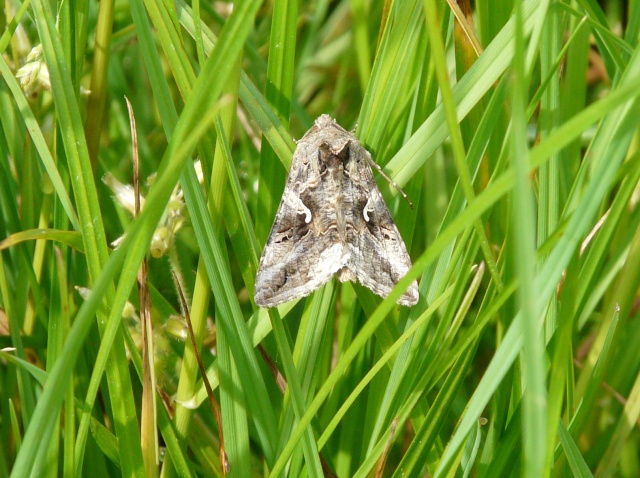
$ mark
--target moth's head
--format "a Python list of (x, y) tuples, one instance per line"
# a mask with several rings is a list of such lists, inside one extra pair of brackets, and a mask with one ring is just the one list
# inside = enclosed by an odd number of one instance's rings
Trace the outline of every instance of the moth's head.
[(335, 121), (330, 115), (326, 114), (322, 114), (322, 115), (318, 117), (315, 121), (315, 127), (318, 129), (322, 129), (331, 126), (335, 125)]

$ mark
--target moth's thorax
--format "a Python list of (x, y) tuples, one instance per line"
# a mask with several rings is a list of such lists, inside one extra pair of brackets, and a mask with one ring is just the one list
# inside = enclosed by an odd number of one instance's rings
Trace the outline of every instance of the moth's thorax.
[[(336, 125), (330, 127), (330, 132), (324, 131), (315, 134), (325, 139), (318, 141), (316, 148), (316, 170), (318, 175), (315, 179), (312, 172), (307, 185), (300, 192), (300, 198), (302, 202), (311, 212), (312, 220), (309, 226), (315, 234), (324, 235), (331, 229), (336, 230), (339, 241), (343, 244), (348, 244), (348, 230), (355, 228), (362, 229), (363, 211), (366, 201), (366, 197), (360, 193), (359, 179), (361, 175), (358, 171), (360, 156), (363, 150), (352, 135)], [(337, 137), (330, 141), (326, 140), (327, 133), (333, 133), (334, 128)]]
[(342, 138), (338, 140), (330, 138), (321, 137), (318, 148), (318, 160), (321, 165), (326, 165), (326, 167), (343, 165), (349, 161), (351, 156), (350, 151), (351, 142), (350, 138)]

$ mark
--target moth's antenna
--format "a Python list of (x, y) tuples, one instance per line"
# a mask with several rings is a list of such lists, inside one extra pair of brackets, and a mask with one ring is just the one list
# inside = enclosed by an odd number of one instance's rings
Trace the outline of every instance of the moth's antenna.
[[(367, 159), (372, 166), (396, 189), (402, 196), (405, 199), (412, 210), (415, 209), (412, 202), (407, 195), (399, 186), (396, 182), (392, 180), (372, 158), (367, 154)], [(357, 122), (352, 130), (351, 134), (355, 135), (358, 126)]]
[(400, 193), (407, 202), (412, 210), (414, 207), (412, 202), (407, 195), (399, 186), (396, 182), (391, 179), (373, 159), (368, 156), (367, 157), (370, 164), (377, 169), (380, 174)]

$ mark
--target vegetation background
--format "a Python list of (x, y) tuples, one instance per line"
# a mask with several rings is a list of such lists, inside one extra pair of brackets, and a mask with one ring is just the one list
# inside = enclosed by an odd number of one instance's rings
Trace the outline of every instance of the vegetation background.
[[(640, 1), (485, 0), (450, 2), (442, 0), (286, 0), (222, 2), (138, 0), (5, 1), (0, 42), (0, 325), (0, 476), (223, 476), (219, 451), (225, 451), (232, 476), (529, 476), (640, 476), (640, 323), (639, 316), (640, 234), (638, 128), (640, 121)], [(355, 134), (416, 205), (412, 211), (382, 177), (377, 179), (415, 263), (413, 269), (385, 301), (358, 285), (331, 282), (309, 297), (268, 311), (252, 303), (257, 263), (279, 203), (295, 143), (321, 113), (329, 113)], [(185, 293), (194, 332), (221, 413), (221, 435), (201, 380), (171, 270)], [(134, 221), (132, 214), (132, 141), (125, 95), (135, 117), (144, 209)], [(411, 309), (394, 305), (411, 279), (419, 277), (420, 302)], [(148, 252), (150, 310), (134, 285)]]

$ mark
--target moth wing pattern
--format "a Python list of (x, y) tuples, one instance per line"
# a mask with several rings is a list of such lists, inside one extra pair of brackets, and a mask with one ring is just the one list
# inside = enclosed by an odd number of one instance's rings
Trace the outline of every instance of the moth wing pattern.
[[(356, 275), (358, 282), (382, 297), (386, 297), (400, 279), (404, 277), (411, 267), (411, 261), (401, 236), (394, 222), (382, 195), (374, 182), (368, 193), (369, 199), (365, 207), (366, 211), (360, 224), (361, 230), (355, 229), (349, 243), (352, 252), (350, 268)], [(398, 300), (399, 304), (407, 306), (415, 305), (418, 301), (418, 290), (417, 281), (413, 281), (408, 289)]]
[(308, 295), (331, 279), (334, 274), (344, 266), (345, 260), (342, 256), (342, 249), (337, 243), (335, 231), (330, 230), (325, 234), (314, 234), (310, 226), (312, 211), (299, 199), (310, 184), (316, 184), (320, 179), (319, 174), (309, 162), (309, 157), (315, 152), (304, 141), (304, 136), (294, 153), (289, 175), (275, 219), (261, 258), (255, 284), (255, 303), (262, 307), (273, 307), (282, 303)]
[[(368, 161), (372, 161), (370, 156), (353, 134), (343, 129), (329, 115), (322, 115), (298, 143), (280, 204), (261, 258), (255, 284), (255, 303), (263, 307), (271, 307), (308, 295), (328, 281), (336, 272), (341, 281), (357, 280), (378, 295), (386, 296), (412, 265), (406, 248), (375, 181)], [(403, 305), (414, 305), (419, 298), (415, 280), (398, 302)]]

